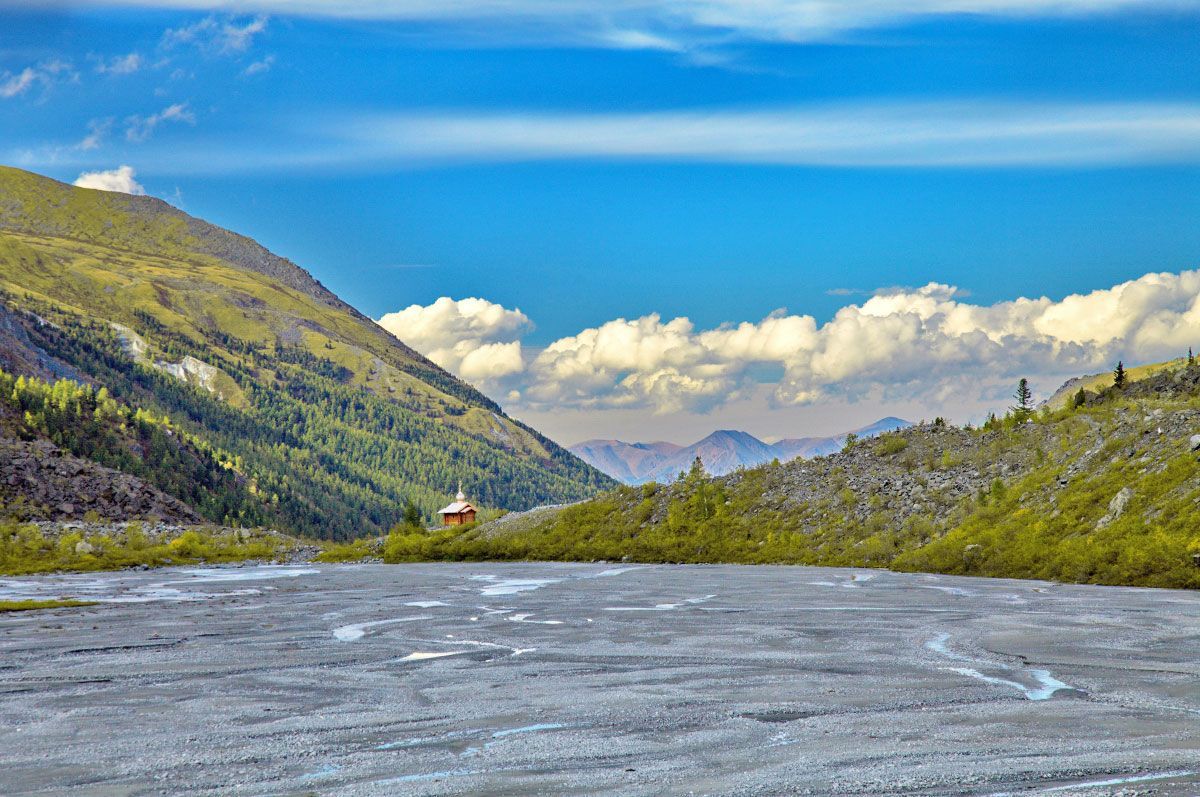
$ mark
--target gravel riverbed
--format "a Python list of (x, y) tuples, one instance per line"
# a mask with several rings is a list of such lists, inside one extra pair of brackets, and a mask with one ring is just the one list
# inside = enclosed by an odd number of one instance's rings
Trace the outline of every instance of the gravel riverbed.
[(71, 597), (99, 602), (91, 607), (0, 615), (0, 793), (7, 795), (431, 795), (622, 794), (1199, 795), (1200, 791), (1200, 595), (1194, 593), (800, 567), (529, 564), (326, 565), (172, 568), (157, 571), (0, 578), (0, 599)]

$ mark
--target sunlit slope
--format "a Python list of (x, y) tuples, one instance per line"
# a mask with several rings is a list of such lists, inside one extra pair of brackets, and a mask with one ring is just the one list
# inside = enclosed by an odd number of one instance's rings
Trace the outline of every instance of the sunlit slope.
[[(267, 481), (312, 505), (284, 463), (303, 460), (316, 485), (334, 477), (342, 485), (332, 491), (353, 494), (340, 537), (359, 523), (365, 533), (379, 529), (410, 497), (428, 513), (461, 478), (481, 503), (510, 508), (586, 496), (609, 480), (548, 440), (505, 416), (491, 400), (436, 366), (334, 296), (304, 271), (247, 239), (190, 217), (156, 199), (75, 188), (19, 170), (0, 167), (0, 285), (12, 309), (62, 315), (56, 330), (32, 329), (60, 358), (101, 384), (124, 382), (130, 403), (179, 412), (180, 399), (162, 394), (181, 386), (199, 394), (188, 401), (219, 402), (213, 418), (232, 409), (245, 414), (246, 423), (278, 426), (280, 413), (288, 416), (290, 438), (277, 441), (278, 427), (244, 443), (224, 438), (218, 446), (247, 470), (247, 479)], [(199, 409), (194, 433), (219, 438), (226, 433)], [(313, 505), (298, 530), (318, 533), (319, 506)], [(272, 458), (274, 477), (254, 471)], [(151, 375), (170, 375), (178, 385), (156, 378), (151, 386)]]
[[(1065, 383), (1045, 402), (1046, 406), (1055, 409), (1062, 408), (1072, 401), (1078, 390), (1082, 388), (1089, 393), (1098, 393), (1112, 385), (1114, 376), (1113, 371), (1073, 378)], [(1134, 366), (1126, 369), (1127, 378), (1131, 381), (1141, 380), (1163, 371), (1182, 368), (1187, 364), (1186, 357), (1163, 362)]]

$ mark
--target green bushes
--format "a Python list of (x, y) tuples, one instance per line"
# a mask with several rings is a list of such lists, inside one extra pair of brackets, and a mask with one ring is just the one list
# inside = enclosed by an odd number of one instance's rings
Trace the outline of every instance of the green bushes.
[[(1196, 501), (1200, 499), (1200, 491), (1195, 482), (1196, 464), (1187, 454), (1174, 457), (1156, 474), (1133, 463), (1111, 466), (1081, 478), (1068, 489), (1056, 490), (1058, 470), (1042, 468), (1005, 490), (991, 489), (989, 498), (944, 537), (899, 555), (891, 565), (895, 569), (973, 575), (1031, 578), (1098, 584), (1200, 588), (1200, 567), (1196, 567), (1191, 556), (1200, 551)], [(1111, 499), (1126, 485), (1135, 495), (1121, 516), (1104, 525), (1099, 523)], [(1055, 496), (1054, 509), (1041, 510), (1031, 501), (1021, 504), (1021, 495)]]
[(900, 452), (908, 448), (909, 442), (904, 436), (896, 434), (888, 434), (881, 437), (875, 447), (876, 452), (881, 456), (889, 456)]
[(339, 563), (360, 561), (370, 557), (380, 555), (376, 545), (363, 537), (348, 543), (335, 543), (327, 544), (324, 550), (315, 557), (315, 561), (327, 563)]
[(285, 553), (291, 543), (285, 539), (272, 536), (240, 536), (235, 532), (216, 533), (200, 530), (189, 530), (169, 542), (149, 540), (139, 524), (131, 524), (123, 531), (114, 535), (84, 535), (77, 531), (57, 538), (45, 536), (36, 525), (0, 522), (0, 573), (13, 575), (60, 571), (81, 571), (112, 570), (141, 565), (156, 566), (204, 562), (213, 563), (249, 560), (275, 560)]

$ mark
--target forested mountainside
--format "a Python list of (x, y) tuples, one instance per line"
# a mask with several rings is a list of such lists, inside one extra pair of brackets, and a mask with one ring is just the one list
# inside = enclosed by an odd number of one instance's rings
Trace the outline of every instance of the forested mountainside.
[(466, 534), (390, 540), (390, 557), (613, 559), (652, 562), (733, 562), (885, 567), (903, 570), (1150, 586), (1200, 588), (1200, 366), (1163, 369), (1123, 388), (1079, 393), (1066, 407), (990, 420), (983, 428), (957, 428), (939, 421), (858, 441), (832, 456), (761, 467), (711, 479), (698, 467), (673, 483), (623, 487), (582, 504), (502, 519)]
[[(22, 171), (0, 166), (0, 365), (11, 379), (36, 376), (47, 384), (26, 382), (25, 391), (49, 390), (59, 378), (90, 386), (91, 392), (51, 424), (10, 405), (9, 433), (41, 437), (70, 452), (137, 476), (190, 504), (208, 520), (235, 525), (269, 523), (286, 531), (337, 539), (381, 532), (397, 520), (409, 500), (429, 516), (461, 480), (481, 505), (512, 509), (585, 498), (614, 483), (545, 437), (504, 415), (494, 403), (409, 348), (333, 295), (303, 270), (252, 241), (193, 218), (156, 199), (77, 188)], [(218, 499), (200, 501), (177, 471), (183, 461)], [(147, 428), (96, 418), (93, 406), (150, 424)]]

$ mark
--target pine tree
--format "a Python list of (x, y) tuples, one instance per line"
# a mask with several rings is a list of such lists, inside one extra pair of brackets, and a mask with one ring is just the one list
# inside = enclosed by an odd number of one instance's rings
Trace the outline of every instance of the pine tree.
[(1124, 388), (1127, 382), (1127, 375), (1122, 362), (1119, 360), (1113, 374), (1113, 385), (1118, 389)]
[(406, 504), (404, 512), (404, 524), (409, 527), (420, 528), (423, 524), (423, 519), (420, 510), (410, 499)]
[(1189, 347), (1187, 358), (1187, 365), (1189, 368), (1195, 366), (1196, 363), (1192, 348)]
[(1074, 396), (1073, 401), (1073, 408), (1079, 408), (1084, 406), (1086, 402), (1086, 394), (1084, 388), (1081, 387)]
[(1019, 422), (1023, 421), (1029, 418), (1033, 411), (1032, 398), (1032, 392), (1029, 387), (1027, 378), (1021, 378), (1018, 383), (1014, 397), (1017, 403), (1011, 409), (1015, 419)]

